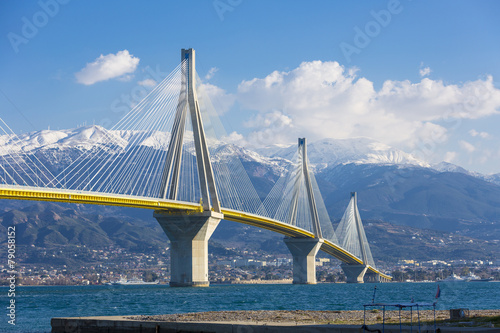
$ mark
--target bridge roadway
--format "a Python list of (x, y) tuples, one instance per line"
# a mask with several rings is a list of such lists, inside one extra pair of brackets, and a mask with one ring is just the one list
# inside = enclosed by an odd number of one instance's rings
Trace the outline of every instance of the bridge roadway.
[[(102, 205), (128, 207), (156, 210), (170, 211), (177, 213), (180, 211), (191, 212), (201, 212), (203, 209), (201, 205), (195, 203), (145, 197), (91, 192), (49, 188), (0, 185), (0, 199), (25, 200), (58, 202)], [(276, 232), (291, 237), (314, 238), (313, 233), (298, 227), (266, 217), (234, 210), (222, 208), (224, 219), (258, 227)], [(349, 252), (329, 241), (325, 239), (320, 249), (345, 263), (357, 265), (362, 264), (362, 261)], [(391, 277), (379, 271), (375, 267), (368, 266), (368, 270), (376, 274), (380, 274), (381, 278), (391, 279)]]

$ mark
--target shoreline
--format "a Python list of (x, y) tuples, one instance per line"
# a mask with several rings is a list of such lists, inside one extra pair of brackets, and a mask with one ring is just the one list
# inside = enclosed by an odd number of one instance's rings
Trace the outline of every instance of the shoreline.
[[(249, 280), (234, 280), (221, 282), (213, 281), (210, 282), (210, 285), (216, 286), (221, 285), (233, 285), (248, 284), (252, 285), (275, 284), (293, 284), (293, 279), (264, 280), (256, 280), (253, 279)], [(106, 283), (92, 284), (21, 284), (16, 285), (19, 287), (75, 287), (82, 286), (80, 287), (97, 286), (106, 286)], [(389, 282), (384, 282), (384, 284), (403, 284), (426, 283), (424, 284), (433, 283), (440, 283), (453, 284), (457, 282), (429, 281), (391, 281)], [(468, 281), (458, 282), (459, 283), (500, 283), (500, 280), (491, 280), (487, 281)], [(315, 284), (346, 284), (346, 281), (334, 282), (329, 282), (319, 281)], [(153, 285), (168, 286), (170, 282), (162, 282), (155, 284), (150, 284), (148, 285)], [(4, 287), (6, 288), (10, 287), (5, 284), (0, 286), (0, 288)], [(148, 284), (137, 284), (137, 285), (144, 286)]]

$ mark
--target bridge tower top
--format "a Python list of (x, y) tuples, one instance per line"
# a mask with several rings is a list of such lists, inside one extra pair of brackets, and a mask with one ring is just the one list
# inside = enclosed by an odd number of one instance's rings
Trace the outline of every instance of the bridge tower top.
[[(312, 225), (314, 234), (316, 238), (323, 238), (322, 231), (320, 225), (319, 216), (318, 212), (312, 183), (311, 178), (309, 172), (308, 160), (307, 155), (307, 147), (306, 138), (298, 138), (298, 151), (299, 157), (301, 161), (300, 171), (298, 176), (303, 178), (305, 188), (307, 195), (307, 200), (311, 217)], [(291, 218), (291, 222), (294, 222), (297, 216), (298, 203), (299, 191), (299, 187), (297, 186), (293, 197), (292, 212)]]
[(196, 84), (195, 77), (196, 79), (195, 54), (195, 50), (191, 48), (187, 49), (181, 49), (181, 63), (185, 61), (186, 63), (186, 67), (183, 74), (183, 79), (185, 78), (186, 79), (185, 84), (187, 88), (188, 92), (193, 86), (193, 90), (195, 90)]
[(216, 188), (214, 173), (210, 161), (210, 157), (205, 134), (196, 91), (196, 85), (195, 50), (191, 48), (181, 50), (182, 75), (181, 82), (181, 89), (174, 122), (162, 178), (161, 189), (162, 198), (168, 198), (172, 200), (176, 200), (178, 195), (180, 174), (180, 169), (182, 158), (182, 150), (185, 128), (186, 117), (190, 116), (192, 125), (199, 181), (202, 199), (202, 203), (204, 211), (213, 211), (220, 213), (221, 209)]

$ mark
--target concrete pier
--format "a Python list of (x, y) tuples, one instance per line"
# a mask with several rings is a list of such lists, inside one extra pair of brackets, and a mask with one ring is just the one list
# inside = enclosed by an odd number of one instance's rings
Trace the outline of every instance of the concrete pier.
[(382, 282), (380, 274), (372, 272), (367, 270), (364, 276), (364, 282), (373, 283), (377, 283)]
[(191, 286), (200, 287), (205, 287), (209, 286), (208, 273), (208, 241), (224, 215), (211, 211), (207, 211), (200, 213), (172, 214), (157, 211), (154, 215), (171, 242), (170, 254), (171, 258), (171, 274), (170, 287), (187, 287)]
[[(51, 318), (52, 333), (126, 333), (139, 332), (143, 333), (192, 332), (198, 333), (203, 332), (211, 333), (216, 332), (224, 333), (251, 332), (280, 333), (284, 332), (297, 333), (357, 333), (366, 332), (360, 324), (350, 325), (339, 325), (319, 323), (275, 322), (252, 322), (243, 320), (222, 322), (206, 321), (195, 321), (191, 322), (181, 321), (162, 321), (133, 319), (129, 316), (109, 316), (105, 317), (85, 317), (63, 318)], [(498, 332), (498, 327), (448, 327), (438, 323), (439, 332), (454, 333), (491, 333)], [(415, 321), (411, 327), (407, 322), (404, 326), (394, 325), (369, 324), (369, 329), (375, 332), (384, 332), (388, 333), (420, 331)], [(423, 324), (425, 332), (434, 331), (433, 325)]]
[(323, 242), (323, 240), (316, 238), (293, 238), (285, 237), (284, 241), (293, 256), (293, 284), (316, 284), (316, 269), (315, 258)]
[(360, 265), (342, 264), (341, 267), (347, 279), (346, 283), (364, 283), (364, 277), (368, 267), (367, 265)]

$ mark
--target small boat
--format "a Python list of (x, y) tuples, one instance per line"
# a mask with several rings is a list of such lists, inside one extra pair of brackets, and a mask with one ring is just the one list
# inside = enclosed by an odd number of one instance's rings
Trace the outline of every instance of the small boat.
[(135, 277), (129, 280), (126, 279), (122, 277), (121, 279), (110, 283), (112, 284), (110, 285), (154, 285), (159, 283), (159, 281), (146, 282), (141, 279), (139, 279)]
[(468, 282), (488, 282), (493, 280), (493, 278), (492, 277), (488, 278), (484, 278), (484, 279), (479, 277), (471, 272), (469, 272), (469, 273), (466, 277), (465, 275), (465, 280)]
[(468, 281), (464, 279), (457, 275), (453, 273), (448, 277), (439, 281), (440, 282), (465, 282)]

